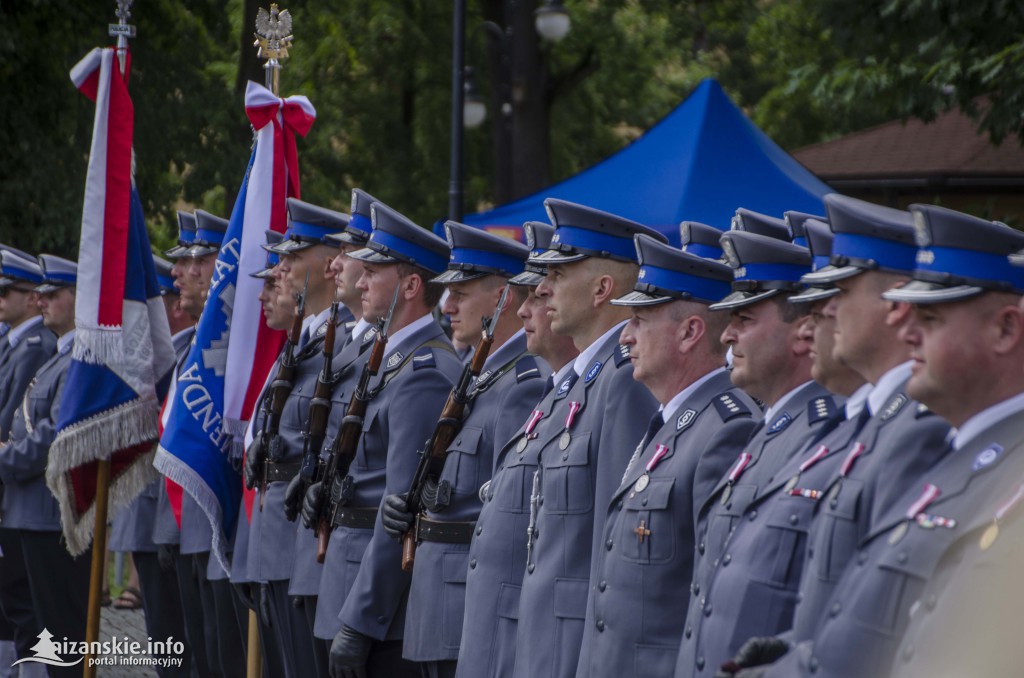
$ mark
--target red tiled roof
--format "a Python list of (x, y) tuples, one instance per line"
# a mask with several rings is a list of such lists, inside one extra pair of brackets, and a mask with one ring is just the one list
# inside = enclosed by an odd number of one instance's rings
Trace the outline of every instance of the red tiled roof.
[(792, 156), (822, 179), (940, 176), (950, 177), (975, 176), (1024, 176), (1024, 148), (1016, 135), (1008, 136), (998, 147), (992, 146), (986, 134), (977, 133), (974, 122), (958, 110), (942, 114), (928, 124), (916, 119), (890, 122), (836, 139), (799, 149)]

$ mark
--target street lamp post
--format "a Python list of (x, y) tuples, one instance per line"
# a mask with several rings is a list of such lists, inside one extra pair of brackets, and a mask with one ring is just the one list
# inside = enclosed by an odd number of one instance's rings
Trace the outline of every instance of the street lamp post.
[[(512, 198), (513, 176), (513, 138), (516, 134), (516, 105), (523, 96), (521, 80), (516, 79), (516, 66), (513, 60), (517, 42), (513, 29), (514, 19), (521, 16), (520, 0), (506, 0), (505, 29), (493, 21), (484, 21), (477, 28), (485, 29), (494, 39), (498, 55), (496, 67), (498, 82), (496, 101), (500, 110), (494, 115), (494, 136), (498, 199)], [(463, 151), (464, 127), (474, 128), (482, 124), (487, 115), (486, 105), (476, 89), (474, 69), (465, 66), (466, 22), (466, 0), (455, 0), (455, 14), (453, 22), (452, 151), (451, 167), (452, 171), (449, 194), (449, 214), (462, 216), (464, 176)], [(560, 0), (544, 0), (543, 4), (533, 12), (533, 26), (542, 41), (550, 43), (563, 39), (570, 30), (570, 16)], [(543, 83), (542, 77), (534, 85), (540, 87)], [(519, 50), (523, 49), (522, 40), (518, 40)], [(518, 78), (524, 77), (520, 66)], [(523, 24), (519, 22), (519, 30), (523, 30)]]

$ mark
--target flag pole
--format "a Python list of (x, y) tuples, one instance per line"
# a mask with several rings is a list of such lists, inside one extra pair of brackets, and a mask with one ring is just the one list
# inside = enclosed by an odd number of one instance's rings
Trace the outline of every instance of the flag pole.
[[(257, 14), (254, 46), (258, 48), (258, 58), (268, 59), (264, 65), (265, 75), (265, 86), (276, 96), (280, 96), (280, 76), (281, 66), (280, 59), (288, 57), (288, 49), (291, 45), (293, 38), (291, 34), (291, 16), (289, 10), (279, 10), (277, 3), (271, 3), (269, 11), (260, 8)], [(255, 610), (249, 610), (247, 637), (247, 678), (260, 678), (262, 674), (262, 657), (259, 640), (259, 623)]]
[[(109, 457), (98, 460), (97, 468), (95, 511), (95, 517), (86, 630), (85, 638), (89, 652), (86, 653), (83, 664), (83, 678), (95, 678), (97, 669), (92, 661), (94, 657), (91, 650), (99, 639), (101, 615), (101, 603), (105, 567), (110, 472), (111, 468)], [(135, 37), (135, 26), (129, 24), (127, 20), (131, 17), (130, 8), (133, 0), (117, 0), (117, 24), (108, 24), (108, 35), (117, 37), (116, 53), (122, 77), (126, 67), (128, 38)]]

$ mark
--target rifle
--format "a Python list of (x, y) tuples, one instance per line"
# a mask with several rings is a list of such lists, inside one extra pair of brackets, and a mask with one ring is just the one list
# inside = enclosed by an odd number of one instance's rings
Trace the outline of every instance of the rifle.
[(372, 397), (369, 392), (369, 382), (378, 372), (383, 361), (388, 332), (400, 292), (400, 285), (396, 289), (387, 314), (378, 320), (377, 331), (369, 357), (364, 366), (357, 385), (330, 450), (322, 481), (321, 492), (330, 491), (335, 478), (342, 477), (342, 490), (338, 498), (329, 494), (318, 520), (316, 529), (317, 545), (317, 563), (324, 563), (331, 532), (330, 518), (336, 506), (349, 501), (355, 490), (348, 472), (358, 446), (367, 406)]
[(305, 301), (308, 290), (309, 276), (307, 272), (303, 291), (295, 296), (295, 308), (293, 320), (281, 358), (278, 371), (270, 385), (270, 405), (257, 441), (257, 449), (264, 457), (262, 477), (260, 485), (260, 508), (262, 512), (266, 493), (268, 468), (265, 460), (280, 458), (281, 444), (279, 433), (280, 421), (287, 399), (291, 392), (297, 361), (295, 350), (301, 338), (302, 324), (305, 313)]
[[(420, 458), (407, 498), (408, 511), (417, 517), (431, 502), (424, 502), (424, 493), (428, 480), (432, 479), (436, 482), (442, 473), (450, 444), (461, 428), (463, 412), (470, 399), (468, 393), (473, 380), (480, 375), (493, 343), (494, 332), (511, 288), (506, 283), (492, 317), (482, 317), (483, 331), (470, 363), (465, 366), (459, 380), (449, 395), (430, 439)], [(416, 543), (414, 526), (402, 536), (402, 569), (407, 572), (412, 570), (415, 558)]]
[(303, 497), (308, 487), (316, 478), (320, 454), (324, 442), (331, 406), (331, 393), (334, 385), (333, 370), (333, 359), (336, 328), (339, 310), (339, 302), (335, 300), (331, 303), (330, 317), (325, 334), (323, 349), (323, 365), (310, 403), (306, 429), (304, 433), (304, 449), (299, 473), (301, 486), (299, 497)]

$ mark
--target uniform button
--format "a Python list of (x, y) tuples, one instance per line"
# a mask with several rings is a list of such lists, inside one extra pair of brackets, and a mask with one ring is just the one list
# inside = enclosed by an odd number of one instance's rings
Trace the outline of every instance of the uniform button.
[(726, 504), (726, 508), (727, 510), (731, 510), (732, 507), (732, 503), (730, 502)]
[(722, 563), (723, 567), (728, 565), (731, 561), (731, 554), (727, 554), (722, 558)]
[(642, 505), (647, 506), (649, 501), (647, 497), (645, 497), (642, 501)]
[(613, 547), (613, 540), (609, 539), (606, 542), (606, 549), (610, 551)]
[(538, 497), (538, 505), (543, 505), (544, 501), (544, 497), (543, 496), (539, 496), (541, 497)]
[(457, 445), (461, 444), (461, 438), (457, 439), (456, 443)]
[(756, 520), (758, 514), (756, 508), (755, 510), (751, 510), (749, 514), (748, 515), (749, 520), (752, 521)]
[(623, 506), (624, 506), (623, 501), (620, 500), (617, 505), (618, 510), (622, 510)]
[(482, 526), (480, 526), (478, 525), (475, 532), (478, 537), (482, 532)]
[(691, 586), (692, 593), (696, 596), (700, 594), (700, 585), (696, 583), (692, 583)]
[(532, 574), (533, 573), (535, 569), (535, 565), (534, 563), (530, 563), (527, 568), (528, 572), (528, 573)]
[(702, 541), (698, 546), (698, 551), (700, 555), (704, 555), (705, 551), (705, 545)]
[(607, 586), (607, 582), (603, 580), (598, 583), (598, 588), (600, 592), (604, 592), (606, 590)]
[(696, 663), (696, 667), (697, 669), (702, 671), (705, 665), (705, 660), (703, 656), (697, 658)]
[(684, 636), (686, 639), (690, 639), (692, 635), (692, 628), (691, 626), (687, 626), (684, 632)]
[(817, 657), (812, 657), (809, 661), (809, 668), (812, 673), (816, 673), (820, 666), (819, 662)]
[(386, 616), (380, 615), (382, 616), (378, 616), (377, 621), (379, 624), (383, 624), (387, 623), (388, 619)]
[(908, 559), (908, 554), (904, 551), (898, 554), (897, 558), (899, 563), (906, 563)]
[(563, 453), (562, 458), (563, 462), (564, 461), (568, 459), (568, 455), (567, 453)]
[(475, 569), (475, 568), (477, 564), (477, 560), (475, 558), (471, 560), (469, 565), (470, 569)]
[(603, 620), (597, 620), (596, 624), (596, 628), (597, 628), (599, 632), (603, 632), (605, 625)]
[(798, 515), (793, 514), (789, 517), (789, 521), (791, 525), (795, 525), (798, 524), (799, 520), (797, 516)]
[(830, 502), (830, 507), (834, 509), (836, 508), (838, 504), (838, 500), (833, 498)]
[(705, 617), (710, 617), (712, 612), (712, 605), (708, 605), (704, 608), (703, 612)]
[(830, 617), (836, 617), (841, 610), (841, 605), (838, 601), (831, 606), (830, 611)]

